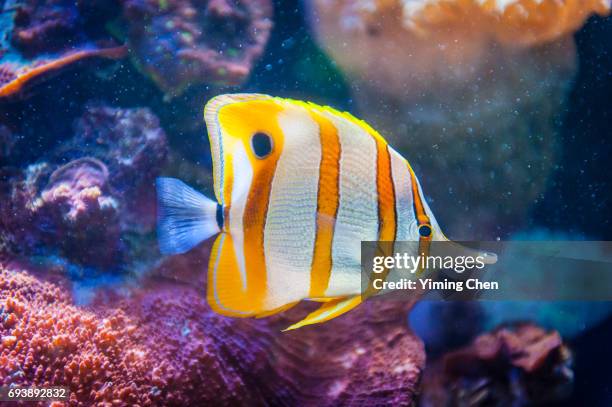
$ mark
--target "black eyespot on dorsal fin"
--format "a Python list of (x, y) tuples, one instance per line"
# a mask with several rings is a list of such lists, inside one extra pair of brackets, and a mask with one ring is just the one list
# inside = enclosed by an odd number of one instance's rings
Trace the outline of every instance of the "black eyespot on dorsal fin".
[(422, 224), (424, 225), (420, 225), (418, 229), (419, 235), (422, 237), (427, 237), (431, 236), (432, 231), (431, 226), (427, 224)]

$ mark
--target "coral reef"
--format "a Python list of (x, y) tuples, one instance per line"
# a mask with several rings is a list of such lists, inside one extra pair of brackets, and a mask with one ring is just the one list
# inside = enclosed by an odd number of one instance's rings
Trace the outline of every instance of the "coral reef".
[[(67, 164), (58, 168), (51, 173), (47, 185), (28, 207), (38, 227), (41, 238), (46, 245), (59, 245), (62, 251), (72, 257), (78, 253), (78, 257), (89, 263), (95, 259), (99, 265), (110, 265), (118, 263), (120, 229), (118, 222), (119, 216), (117, 200), (111, 196), (108, 181), (109, 174), (106, 165), (97, 159), (85, 157), (71, 161)], [(105, 253), (104, 257), (98, 254)]]
[(121, 109), (97, 105), (86, 106), (86, 112), (75, 124), (76, 137), (58, 150), (62, 156), (75, 156), (88, 155), (102, 158), (108, 167), (111, 175), (109, 181), (110, 185), (114, 191), (122, 196), (124, 207), (122, 223), (129, 223), (130, 227), (150, 231), (155, 226), (155, 192), (153, 186), (154, 181), (166, 159), (167, 151), (166, 135), (157, 118), (149, 109)]
[(2, 183), (0, 208), (2, 228), (0, 248), (4, 251), (32, 254), (46, 248), (56, 248), (69, 260), (86, 265), (105, 267), (117, 265), (123, 260), (126, 233), (149, 233), (155, 225), (154, 194), (154, 180), (165, 160), (167, 150), (166, 137), (156, 117), (147, 109), (121, 109), (91, 105), (75, 124), (75, 135), (35, 162), (13, 170)]
[(607, 14), (610, 8), (609, 1), (545, 1), (477, 2), (469, 0), (437, 1), (337, 1), (311, 0), (312, 25), (322, 46), (349, 76), (353, 83), (354, 95), (362, 114), (390, 140), (392, 145), (403, 152), (421, 176), (423, 187), (449, 236), (456, 239), (492, 239), (518, 229), (529, 208), (539, 200), (548, 178), (558, 159), (558, 144), (555, 131), (567, 89), (575, 71), (575, 45), (571, 35), (592, 13)]
[(485, 406), (530, 405), (558, 401), (568, 396), (571, 391), (573, 376), (571, 368), (571, 353), (557, 332), (547, 332), (541, 328), (530, 324), (519, 324), (514, 326), (502, 327), (490, 333), (484, 334), (475, 339), (471, 345), (444, 355), (441, 360), (428, 367), (424, 377), (423, 392), (420, 401), (422, 406)]
[(127, 49), (111, 40), (109, 35), (94, 28), (96, 24), (89, 24), (85, 16), (91, 12), (92, 2), (79, 2), (53, 1), (43, 2), (31, 0), (16, 2), (10, 1), (2, 3), (4, 8), (0, 17), (0, 99), (22, 93), (24, 86), (39, 78), (47, 78), (50, 73), (57, 72), (79, 61), (93, 57), (101, 57), (119, 59), (126, 55)]
[[(120, 59), (129, 53), (136, 65), (170, 96), (175, 96), (183, 92), (187, 87), (197, 83), (236, 85), (242, 83), (248, 76), (255, 62), (263, 52), (272, 27), (272, 4), (270, 0), (241, 1), (213, 0), (148, 0), (144, 1), (128, 0), (117, 1), (111, 0), (69, 2), (58, 0), (44, 2), (29, 0), (17, 2), (9, 1), (3, 4), (4, 10), (0, 16), (0, 99), (23, 94), (24, 86), (32, 83), (36, 79), (48, 77), (50, 73), (57, 72), (79, 61), (93, 57)], [(116, 38), (120, 38), (126, 44), (119, 44)]]
[[(292, 333), (279, 332), (292, 319), (308, 311), (301, 306), (287, 315), (259, 320), (225, 318), (211, 311), (200, 288), (176, 283), (152, 281), (127, 296), (109, 293), (101, 296), (88, 308), (75, 307), (61, 280), (53, 282), (42, 280), (35, 272), (13, 265), (0, 266), (0, 299), (2, 314), (0, 333), (3, 345), (0, 349), (0, 384), (63, 385), (71, 389), (70, 405), (174, 405), (297, 404), (329, 405), (374, 403), (379, 404), (409, 405), (413, 402), (424, 361), (423, 344), (407, 330), (404, 316), (410, 304), (372, 300), (353, 312), (319, 327)], [(162, 266), (166, 271), (185, 266), (200, 267), (202, 254), (197, 249), (193, 255), (168, 261)]]
[(203, 82), (236, 85), (242, 83), (248, 75), (256, 59), (261, 55), (266, 44), (272, 27), (272, 5), (270, 0), (240, 1), (216, 0), (170, 0), (162, 2), (155, 0), (126, 0), (123, 5), (125, 18), (128, 23), (128, 42), (131, 53), (141, 68), (168, 94), (172, 96), (180, 93), (190, 84)]

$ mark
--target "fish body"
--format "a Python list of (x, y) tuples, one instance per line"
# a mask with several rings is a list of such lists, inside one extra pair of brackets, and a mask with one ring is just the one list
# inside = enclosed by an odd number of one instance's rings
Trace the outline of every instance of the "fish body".
[(282, 311), (305, 299), (312, 299), (323, 303), (320, 309), (288, 329), (325, 321), (350, 310), (362, 302), (360, 241), (418, 241), (423, 250), (431, 240), (446, 240), (424, 198), (420, 184), (408, 162), (385, 141), (382, 136), (367, 124), (347, 113), (310, 103), (258, 94), (231, 94), (218, 96), (207, 103), (204, 114), (212, 151), (215, 203), (176, 179), (162, 178), (158, 180), (160, 250), (168, 254), (185, 252), (206, 238), (217, 234), (209, 261), (207, 299), (215, 312), (234, 317), (262, 317)]

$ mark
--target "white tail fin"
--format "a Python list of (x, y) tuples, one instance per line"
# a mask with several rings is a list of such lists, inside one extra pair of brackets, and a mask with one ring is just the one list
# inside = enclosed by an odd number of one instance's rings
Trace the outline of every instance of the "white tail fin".
[(217, 220), (217, 203), (201, 194), (178, 179), (170, 178), (158, 178), (156, 182), (158, 202), (158, 229), (158, 240), (160, 251), (164, 254), (177, 254), (186, 252), (204, 240), (220, 232)]

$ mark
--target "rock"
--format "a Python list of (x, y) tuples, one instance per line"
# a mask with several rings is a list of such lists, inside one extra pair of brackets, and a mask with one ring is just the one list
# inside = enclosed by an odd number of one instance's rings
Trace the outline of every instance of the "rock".
[(573, 379), (571, 352), (556, 331), (549, 332), (530, 323), (503, 327), (477, 337), (469, 346), (447, 353), (437, 362), (428, 367), (424, 377), (423, 392), (420, 402), (421, 406), (486, 406), (535, 405), (560, 401), (571, 394)]

